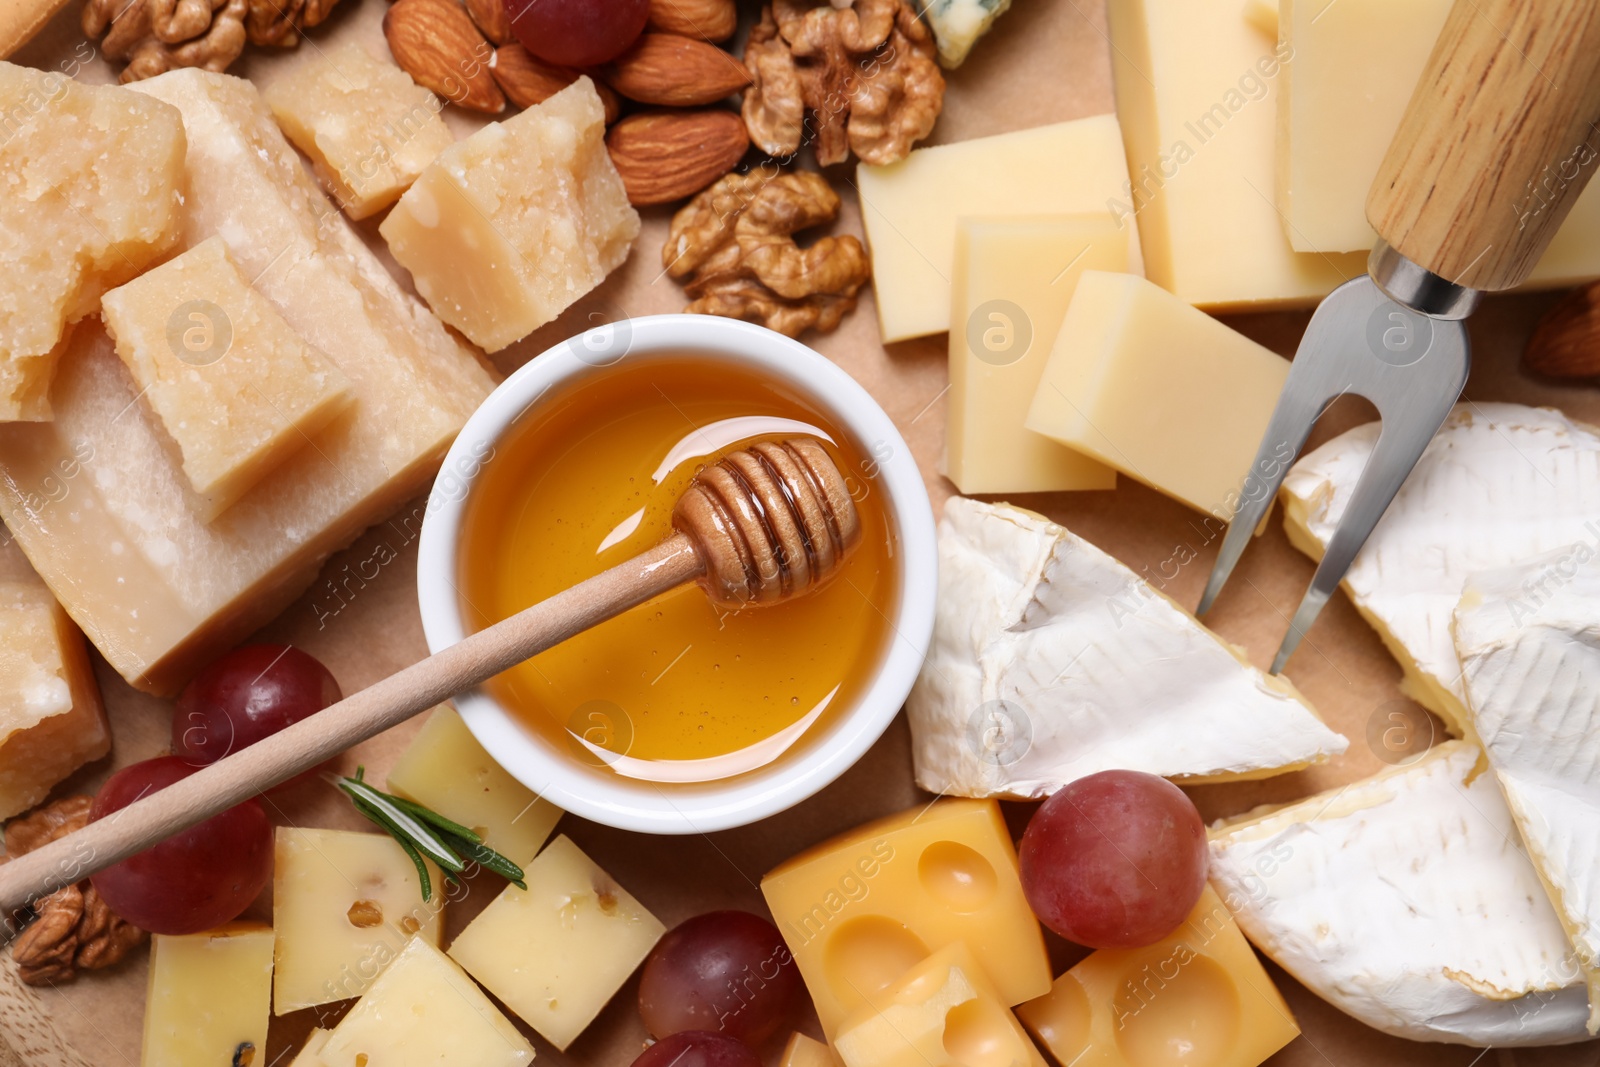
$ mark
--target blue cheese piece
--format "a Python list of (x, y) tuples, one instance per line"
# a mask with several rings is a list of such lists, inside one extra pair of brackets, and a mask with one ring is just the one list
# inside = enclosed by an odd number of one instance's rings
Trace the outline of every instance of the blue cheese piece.
[(952, 69), (960, 66), (977, 40), (989, 31), (994, 22), (1009, 9), (1011, 0), (920, 0), (921, 14), (932, 30), (937, 44), (939, 60), (942, 66)]

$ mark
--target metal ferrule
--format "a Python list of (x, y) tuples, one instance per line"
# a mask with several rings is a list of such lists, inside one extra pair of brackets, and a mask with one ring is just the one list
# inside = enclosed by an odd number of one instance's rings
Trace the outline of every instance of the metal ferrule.
[(1455, 284), (1421, 267), (1379, 239), (1369, 255), (1368, 273), (1381, 290), (1393, 300), (1418, 313), (1439, 319), (1458, 320), (1466, 318), (1475, 310), (1484, 292)]

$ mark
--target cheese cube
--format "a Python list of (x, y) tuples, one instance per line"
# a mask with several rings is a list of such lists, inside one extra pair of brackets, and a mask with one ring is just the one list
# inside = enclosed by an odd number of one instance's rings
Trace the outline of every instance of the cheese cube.
[[(186, 480), (163, 433), (135, 402), (139, 393), (97, 323), (81, 323), (64, 355), (52, 393), (55, 424), (0, 426), (0, 515), (86, 634), (124, 678), (149, 692), (173, 693), (205, 663), (270, 620), (305, 592), (325, 558), (425, 488), (450, 442), (493, 385), (492, 376), (420, 303), (403, 292), (361, 238), (320, 192), (247, 80), (185, 68), (136, 83), (129, 91), (160, 97), (182, 112), (188, 143), (183, 229), (185, 248), (220, 235), (236, 265), (298, 335), (333, 360), (353, 385), (354, 407), (209, 525), (189, 507)], [(416, 538), (424, 508), (394, 519), (380, 548), (303, 604), (307, 625), (325, 627), (378, 570)]]
[(779, 1062), (779, 1067), (840, 1067), (839, 1062), (828, 1045), (818, 1041), (800, 1032), (793, 1032), (787, 1042)]
[(307, 345), (239, 272), (220, 237), (211, 237), (174, 259), (104, 296), (102, 317), (141, 394), (177, 446), (188, 483), (199, 497), (198, 514), (209, 523), (293, 452), (303, 447), (351, 402), (350, 382), (324, 355)]
[(399, 845), (386, 834), (286, 827), (276, 830), (273, 907), (275, 933), (274, 1012), (280, 1014), (361, 995), (410, 940), (440, 944), (445, 888), (439, 870), (428, 861), (433, 893), (430, 901), (424, 903), (415, 867)]
[(1215, 890), (1208, 886), (1182, 926), (1162, 941), (1139, 949), (1104, 949), (1096, 951), (1059, 978), (1048, 995), (1017, 1008), (1017, 1015), (1058, 1063), (1089, 1067), (1143, 1067), (1148, 1064), (1226, 1064), (1230, 1067), (1256, 1067), (1301, 1033), (1288, 1007)]
[[(957, 218), (999, 211), (1022, 215), (1102, 212), (1122, 193), (1129, 177), (1117, 117), (1103, 115), (952, 144), (914, 150), (903, 161), (885, 166), (859, 165), (856, 175), (864, 227), (870, 249), (880, 328), (886, 343), (950, 330)], [(1139, 234), (1131, 219), (1123, 219), (1130, 269), (1141, 270)]]
[(1115, 488), (1115, 471), (1022, 426), (1023, 422), (1079, 277), (1085, 269), (1121, 271), (1128, 269), (1128, 235), (1104, 212), (1084, 215), (960, 219), (957, 225), (952, 290), (952, 328), (949, 334), (950, 382), (945, 473), (963, 494)]
[(392, 62), (381, 60), (354, 42), (324, 51), (271, 84), (263, 95), (287, 137), (311, 159), (316, 173), (328, 191), (352, 219), (365, 218), (392, 204), (454, 139), (440, 115), (443, 103)]
[(1117, 198), (1117, 217), (1136, 220), (1145, 256), (1144, 275), (1186, 302), (1207, 308), (1258, 309), (1312, 304), (1344, 280), (1365, 272), (1365, 254), (1323, 255), (1295, 252), (1285, 239), (1274, 201), (1276, 142), (1275, 104), (1282, 61), (1288, 54), (1240, 17), (1239, 0), (1109, 0), (1107, 14), (1117, 114), (1124, 132), (1131, 183)]
[(1043, 1058), (999, 996), (966, 944), (958, 940), (907, 971), (842, 1024), (834, 1045), (845, 1067), (972, 1067), (983, 1064), (1011, 1067), (1045, 1067)]
[[(1226, 521), (1236, 512), (1245, 481), (1289, 371), (1289, 362), (1140, 277), (1088, 271), (1083, 277), (1056, 341), (1026, 422), (1028, 428), (1081, 451), (1194, 508)], [(1281, 463), (1294, 459), (1286, 444)]]
[(559, 1049), (566, 1050), (641, 963), (665, 931), (665, 926), (563, 835), (553, 840), (525, 870), (526, 891), (509, 885), (452, 943), (449, 954), (520, 1018)]
[(440, 317), (489, 352), (498, 351), (548, 322), (597, 285), (626, 258), (641, 226), (604, 144), (604, 108), (591, 80), (582, 77), (547, 100), (505, 121), (492, 123), (441, 153), (400, 200), (379, 228), (396, 260), (411, 272), (417, 289)]
[(271, 1002), (274, 932), (263, 924), (242, 923), (207, 932), (183, 936), (152, 936), (144, 1014), (142, 1064), (164, 1067), (222, 1067), (232, 1064), (266, 1065), (266, 1043)]
[(1012, 841), (995, 801), (947, 800), (870, 823), (794, 857), (762, 878), (762, 891), (811, 994), (825, 1034), (835, 1036), (846, 1018), (932, 953), (964, 940), (987, 971), (1006, 1005), (1038, 997), (1049, 988), (1050, 976), (1041, 930), (1022, 893)]
[(0, 62), (0, 294), (0, 421), (39, 421), (51, 418), (48, 389), (65, 326), (94, 312), (103, 292), (137, 275), (177, 241), (186, 140), (180, 117), (171, 107), (116, 86), (88, 86), (55, 71), (45, 72)]
[(405, 947), (350, 1012), (337, 1024), (317, 1052), (319, 1067), (437, 1067), (448, 1063), (476, 1067), (518, 1067), (532, 1062), (536, 1054), (527, 1041), (461, 969), (429, 942), (416, 938)]
[(504, 770), (480, 745), (455, 710), (445, 705), (435, 711), (390, 771), (386, 781), (390, 791), (421, 804), (479, 833), (490, 847), (524, 868), (534, 858), (563, 812), (538, 796)]
[(110, 733), (99, 690), (81, 634), (43, 583), (30, 576), (0, 582), (0, 692), (6, 696), (0, 706), (0, 820), (20, 813), (43, 801), (51, 788), (83, 764), (104, 756), (110, 749)]
[(309, 1033), (294, 1060), (290, 1062), (289, 1067), (326, 1067), (320, 1056), (321, 1049), (325, 1046), (330, 1035), (330, 1031), (319, 1028), (313, 1028)]

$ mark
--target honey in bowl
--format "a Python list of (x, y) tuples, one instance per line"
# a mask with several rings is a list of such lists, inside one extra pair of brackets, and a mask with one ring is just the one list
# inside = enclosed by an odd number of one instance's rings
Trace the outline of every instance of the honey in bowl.
[(776, 605), (732, 609), (714, 604), (697, 585), (688, 584), (590, 629), (491, 680), (485, 688), (526, 727), (595, 766), (632, 777), (663, 782), (709, 782), (760, 769), (819, 736), (866, 691), (894, 633), (888, 612), (895, 599), (894, 534), (871, 474), (873, 460), (825, 412), (783, 386), (742, 370), (685, 356), (625, 360), (547, 398), (517, 423), (486, 460), (465, 510), (460, 587), (466, 619), (479, 630), (652, 547), (672, 534), (671, 511), (700, 469), (754, 442), (808, 434), (820, 440), (850, 482), (863, 531), (859, 544), (822, 586)]

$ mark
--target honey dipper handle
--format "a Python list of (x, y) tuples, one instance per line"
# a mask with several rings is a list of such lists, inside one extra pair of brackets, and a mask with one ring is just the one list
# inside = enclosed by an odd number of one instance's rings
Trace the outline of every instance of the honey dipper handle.
[(4, 918), (31, 901), (115, 863), (303, 771), (580, 632), (700, 575), (705, 569), (688, 537), (677, 533), (658, 546), (442, 650), (292, 726), (68, 836), (0, 866), (0, 929), (13, 930)]

